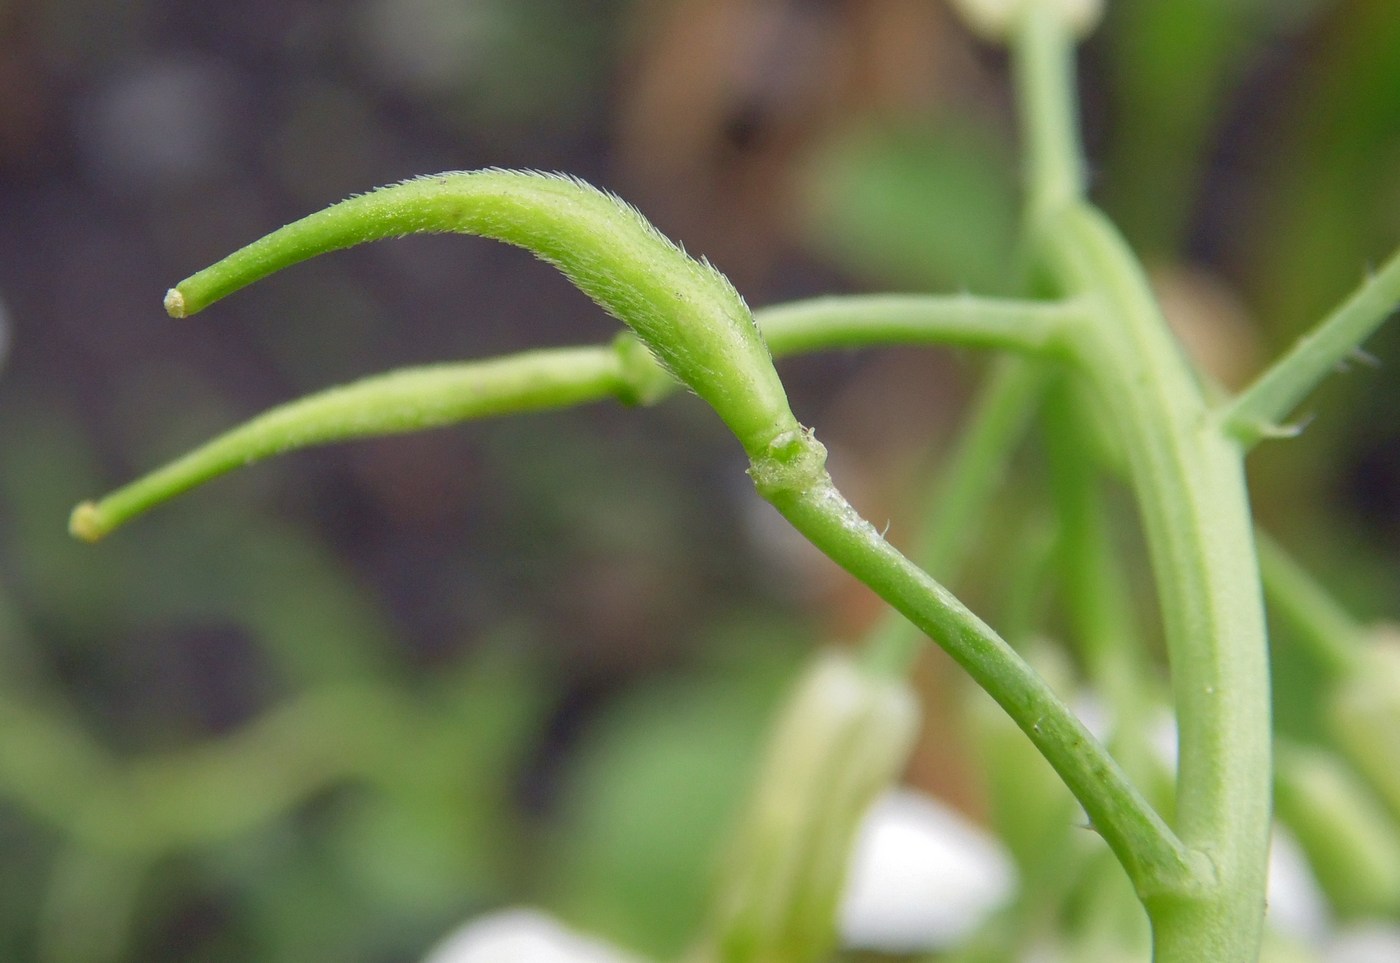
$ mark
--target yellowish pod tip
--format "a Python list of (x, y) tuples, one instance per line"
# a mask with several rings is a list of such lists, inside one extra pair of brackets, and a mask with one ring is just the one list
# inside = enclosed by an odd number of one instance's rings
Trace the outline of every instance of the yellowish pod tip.
[(102, 524), (99, 510), (96, 504), (90, 501), (79, 504), (71, 513), (69, 523), (69, 532), (74, 537), (90, 543), (97, 542), (108, 533), (108, 529)]
[(172, 288), (167, 291), (164, 300), (164, 308), (170, 317), (179, 319), (186, 316), (185, 296), (176, 288)]

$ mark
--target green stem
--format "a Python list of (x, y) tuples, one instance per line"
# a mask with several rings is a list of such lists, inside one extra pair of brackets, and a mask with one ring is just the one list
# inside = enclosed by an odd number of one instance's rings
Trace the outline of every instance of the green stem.
[(808, 540), (871, 589), (949, 653), (1010, 716), (1057, 771), (1124, 866), (1141, 894), (1178, 893), (1191, 890), (1209, 871), (1186, 850), (1123, 773), (1119, 766), (1035, 671), (1003, 639), (927, 573), (904, 557), (847, 503), (826, 474), (822, 447), (808, 435), (791, 438), (754, 462), (751, 473), (759, 490)]
[(1115, 725), (1115, 740), (1129, 749), (1129, 770), (1141, 783), (1143, 755), (1146, 737), (1142, 723), (1155, 706), (1143, 661), (1142, 636), (1134, 617), (1127, 575), (1115, 545), (1099, 467), (1085, 456), (1094, 449), (1080, 393), (1062, 380), (1046, 407), (1047, 437), (1051, 479), (1060, 523), (1059, 565), (1069, 621), (1091, 684), (1106, 701)]
[(1085, 306), (1069, 301), (1059, 302), (988, 298), (969, 295), (857, 295), (816, 298), (757, 310), (754, 316), (775, 357), (838, 347), (866, 347), (883, 344), (940, 344), (1001, 349), (1035, 355), (1065, 356), (1071, 330), (1085, 318)]
[(1080, 362), (1124, 448), (1153, 563), (1165, 627), (1178, 725), (1177, 831), (1183, 843), (1205, 857), (1213, 870), (1194, 891), (1141, 895), (1153, 925), (1154, 952), (1157, 963), (1242, 963), (1256, 959), (1261, 938), (1270, 823), (1271, 743), (1266, 636), (1240, 448), (1213, 426), (1198, 382), (1155, 305), (1145, 276), (1124, 242), (1106, 221), (1069, 191), (1076, 152), (1064, 145), (1073, 136), (1071, 99), (1072, 41), (1047, 10), (1036, 4), (1021, 25), (1015, 54), (1031, 157), (1032, 239), (1044, 270), (1063, 294), (1098, 298), (1100, 307), (1079, 345)]
[(1021, 21), (1012, 39), (1016, 92), (1021, 108), (1023, 143), (1030, 220), (1036, 220), (1041, 213), (1055, 210), (1083, 196), (1085, 179), (1082, 155), (1077, 135), (1078, 117), (1073, 56), (1074, 37), (1062, 14), (1050, 3), (1032, 2), (1022, 4)]
[(1311, 330), (1249, 386), (1216, 413), (1225, 428), (1247, 449), (1266, 437), (1295, 435), (1296, 430), (1281, 428), (1280, 424), (1318, 383), (1338, 368), (1400, 305), (1400, 252), (1396, 252), (1380, 270), (1366, 279), (1349, 298)]
[(632, 208), (615, 197), (568, 177), (519, 171), (487, 170), (422, 177), (357, 195), (272, 232), (180, 282), (165, 298), (169, 314), (184, 317), (271, 273), (314, 256), (374, 240), (416, 233), (459, 233), (479, 235), (522, 247), (558, 268), (576, 286), (635, 332), (668, 370), (710, 404), (750, 454), (765, 449), (775, 437), (798, 427), (769, 354), (746, 305), (725, 277), (707, 263), (689, 258)]
[[(1045, 367), (1014, 358), (1002, 359), (979, 392), (974, 409), (932, 494), (914, 555), (926, 571), (938, 573), (939, 578), (951, 585), (979, 524), (988, 516), (988, 506), (1008, 466), (1017, 442), (1026, 430), (1047, 378)], [(909, 621), (897, 613), (890, 613), (873, 629), (865, 645), (867, 663), (883, 671), (898, 672), (907, 669), (922, 648), (924, 638)]]
[(1105, 301), (1099, 323), (1083, 344), (1083, 365), (1124, 445), (1152, 559), (1165, 627), (1178, 725), (1177, 827), (1183, 842), (1209, 856), (1217, 875), (1209, 895), (1148, 904), (1159, 962), (1197, 960), (1252, 961), (1261, 935), (1270, 820), (1270, 717), (1266, 634), (1240, 449), (1211, 425), (1205, 401), (1178, 345), (1171, 339), (1143, 275), (1120, 238), (1096, 212), (1076, 205), (1048, 223), (1042, 241), (1051, 271), (1074, 293), (1099, 292)]

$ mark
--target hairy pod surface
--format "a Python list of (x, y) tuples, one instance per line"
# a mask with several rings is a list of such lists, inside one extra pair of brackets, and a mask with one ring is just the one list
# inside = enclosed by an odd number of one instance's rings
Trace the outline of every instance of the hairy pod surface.
[(491, 169), (424, 176), (353, 197), (281, 228), (181, 282), (166, 297), (166, 308), (175, 318), (192, 314), (249, 283), (316, 255), (373, 240), (419, 233), (462, 233), (489, 237), (524, 248), (561, 270), (577, 287), (630, 328), (671, 372), (713, 407), (751, 454), (765, 449), (775, 436), (797, 427), (768, 350), (746, 305), (727, 279), (707, 262), (694, 260), (658, 232), (639, 212), (614, 196), (564, 175)]

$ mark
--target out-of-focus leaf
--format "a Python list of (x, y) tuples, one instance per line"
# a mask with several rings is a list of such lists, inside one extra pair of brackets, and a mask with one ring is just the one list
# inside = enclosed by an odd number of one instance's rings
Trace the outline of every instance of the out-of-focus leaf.
[(873, 129), (849, 132), (831, 143), (813, 159), (808, 196), (808, 243), (841, 266), (875, 282), (925, 289), (966, 289), (994, 293), (1006, 291), (1015, 279), (1013, 249), (1018, 222), (1016, 180), (1008, 144), (985, 126), (968, 119), (931, 128)]
[(1210, 140), (1228, 102), (1225, 94), (1249, 68), (1261, 49), (1333, 0), (1175, 0), (1169, 3), (1139, 0), (1107, 4), (1107, 21), (1094, 42), (1104, 49), (1113, 74), (1109, 88), (1116, 112), (1106, 158), (1102, 160), (1104, 204), (1134, 244), (1151, 257), (1176, 254), (1190, 223)]
[(747, 628), (745, 661), (734, 660), (724, 671), (652, 684), (616, 702), (593, 729), (568, 785), (564, 836), (553, 858), (557, 905), (564, 917), (587, 922), (590, 930), (647, 956), (674, 959), (695, 934), (707, 910), (716, 864), (737, 805), (744, 799), (775, 702), (796, 667), (792, 647), (759, 624)]

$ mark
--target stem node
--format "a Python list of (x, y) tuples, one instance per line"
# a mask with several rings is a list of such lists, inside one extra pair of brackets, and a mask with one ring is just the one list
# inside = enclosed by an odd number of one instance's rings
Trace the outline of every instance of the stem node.
[(777, 434), (761, 453), (755, 456), (748, 471), (759, 493), (770, 502), (785, 496), (798, 496), (811, 491), (827, 479), (825, 465), (828, 451), (815, 437), (811, 429), (802, 427)]

